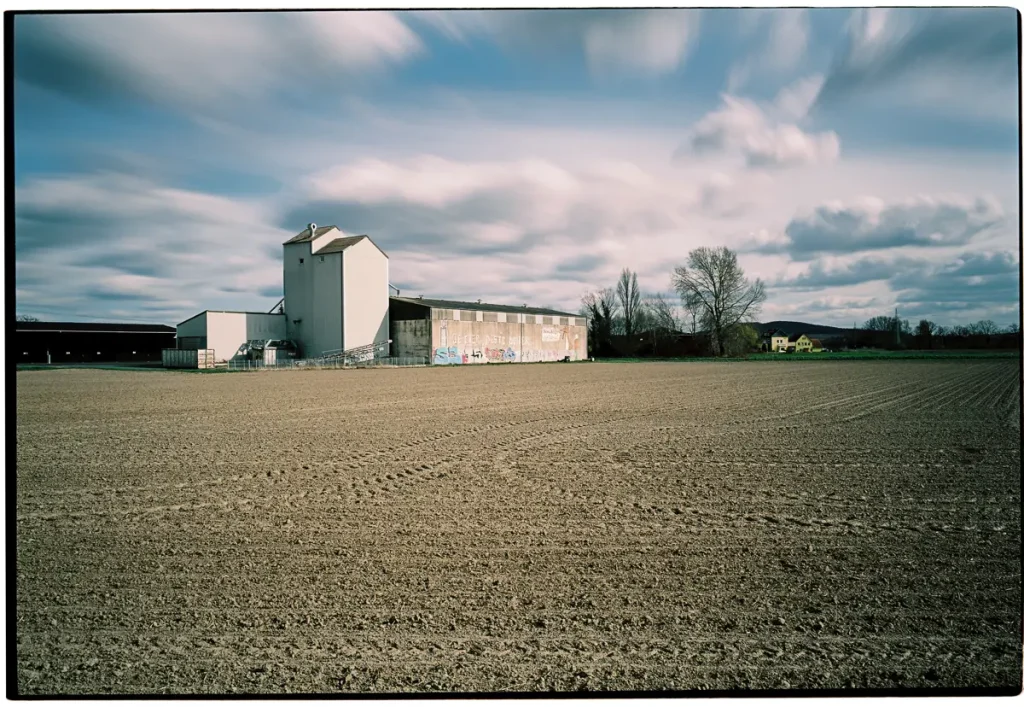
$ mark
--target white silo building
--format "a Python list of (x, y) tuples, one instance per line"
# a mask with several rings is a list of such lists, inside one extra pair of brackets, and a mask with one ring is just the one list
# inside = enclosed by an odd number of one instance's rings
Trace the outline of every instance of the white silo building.
[(334, 225), (321, 227), (310, 223), (305, 230), (284, 243), (284, 295), (287, 338), (297, 343), (301, 357), (316, 357), (328, 352), (336, 352), (387, 341), (389, 337), (389, 257), (366, 235), (348, 236)]
[(470, 364), (579, 360), (587, 358), (587, 318), (547, 308), (390, 296), (388, 256), (366, 235), (348, 236), (335, 225), (320, 227), (313, 223), (283, 244), (283, 301), (270, 312), (205, 311), (177, 325), (177, 349), (213, 351), (213, 361), (222, 362), (246, 358), (254, 351), (275, 349), (289, 340), (297, 346), (299, 358), (333, 357), (347, 351), (346, 356), (393, 356), (413, 358), (436, 364)]

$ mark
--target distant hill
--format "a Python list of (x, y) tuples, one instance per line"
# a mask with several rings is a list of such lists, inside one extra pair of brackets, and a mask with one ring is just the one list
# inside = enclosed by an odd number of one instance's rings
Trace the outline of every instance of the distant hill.
[(773, 321), (765, 323), (751, 323), (760, 335), (771, 329), (781, 330), (790, 335), (801, 333), (805, 333), (813, 337), (839, 336), (847, 334), (853, 330), (823, 325), (803, 322), (789, 321)]

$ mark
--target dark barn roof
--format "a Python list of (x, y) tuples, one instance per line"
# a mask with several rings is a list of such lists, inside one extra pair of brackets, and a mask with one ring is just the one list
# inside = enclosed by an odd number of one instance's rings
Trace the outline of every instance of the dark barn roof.
[(399, 297), (393, 296), (389, 299), (411, 304), (418, 305), (435, 309), (458, 309), (472, 311), (515, 313), (555, 316), (584, 317), (582, 315), (544, 308), (517, 306), (484, 303), (422, 298)]
[(177, 330), (172, 326), (154, 324), (124, 323), (67, 322), (24, 322), (18, 321), (15, 328), (17, 332), (105, 333), (130, 333), (175, 334)]

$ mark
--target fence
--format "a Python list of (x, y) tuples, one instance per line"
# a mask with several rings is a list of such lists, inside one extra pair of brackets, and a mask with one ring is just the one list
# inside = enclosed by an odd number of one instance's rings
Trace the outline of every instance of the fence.
[(189, 350), (181, 349), (162, 349), (162, 365), (166, 368), (180, 368), (203, 369), (213, 368), (215, 358), (213, 349), (193, 349)]
[(279, 359), (272, 363), (268, 363), (262, 360), (232, 360), (228, 362), (228, 370), (251, 371), (263, 370), (308, 369), (346, 369), (376, 367), (425, 366), (429, 364), (429, 358), (421, 356), (404, 356), (375, 358), (364, 361), (354, 361), (350, 359), (335, 358), (295, 359)]

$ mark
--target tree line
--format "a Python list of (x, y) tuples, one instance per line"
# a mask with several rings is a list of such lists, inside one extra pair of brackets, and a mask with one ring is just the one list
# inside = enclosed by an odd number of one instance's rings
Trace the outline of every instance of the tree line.
[[(642, 292), (636, 273), (628, 268), (623, 269), (615, 286), (583, 294), (580, 312), (589, 319), (588, 354), (593, 357), (644, 356), (723, 356), (744, 355), (760, 348), (762, 336), (753, 325), (767, 295), (764, 283), (760, 279), (748, 280), (738, 263), (736, 253), (725, 247), (711, 248), (701, 247), (690, 252), (685, 264), (675, 267), (671, 275), (671, 287), (676, 296), (672, 302), (660, 293)], [(1001, 328), (990, 320), (945, 327), (923, 318), (913, 328), (908, 320), (879, 315), (842, 334), (822, 337), (823, 346), (836, 350), (866, 348), (899, 349), (1021, 349), (1019, 324)]]
[(950, 349), (1020, 349), (1021, 343), (1019, 323), (1001, 327), (991, 320), (986, 319), (964, 325), (943, 326), (926, 319), (919, 320), (916, 326), (912, 326), (908, 319), (899, 319), (894, 316), (874, 316), (844, 335), (828, 339), (835, 348), (871, 348), (925, 350)]
[(702, 247), (690, 252), (685, 265), (675, 267), (671, 276), (671, 286), (678, 298), (678, 303), (671, 303), (660, 293), (642, 293), (636, 273), (627, 268), (623, 269), (615, 286), (587, 293), (582, 298), (581, 313), (589, 318), (588, 349), (592, 357), (627, 356), (733, 355), (746, 353), (758, 347), (759, 334), (751, 325), (767, 295), (762, 280), (749, 280), (739, 266), (736, 254), (726, 247), (710, 248)]

